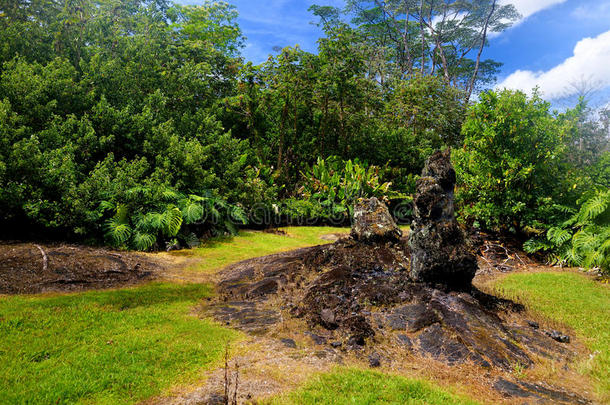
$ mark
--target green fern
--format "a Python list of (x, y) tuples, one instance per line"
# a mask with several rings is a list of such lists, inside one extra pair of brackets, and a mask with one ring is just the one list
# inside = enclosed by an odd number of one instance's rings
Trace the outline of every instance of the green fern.
[(190, 199), (187, 199), (182, 202), (183, 206), (181, 211), (185, 224), (192, 224), (203, 219), (205, 212), (204, 208), (201, 202), (196, 202)]
[(556, 245), (560, 246), (569, 241), (572, 237), (572, 232), (567, 229), (563, 229), (559, 227), (553, 227), (548, 230), (547, 235), (548, 240), (552, 243)]
[(134, 248), (141, 251), (145, 251), (150, 249), (156, 242), (156, 237), (152, 234), (136, 231), (133, 236), (132, 241)]
[(570, 218), (557, 227), (553, 227), (548, 230), (545, 240), (531, 239), (524, 244), (524, 249), (529, 253), (540, 251), (545, 251), (549, 253), (549, 258), (551, 263), (565, 264), (587, 268), (597, 268), (610, 273), (610, 190), (598, 190), (597, 192), (589, 193), (583, 196), (580, 202), (580, 208), (576, 210), (565, 207), (555, 206), (562, 212), (571, 214)]
[(584, 202), (580, 211), (578, 215), (579, 222), (584, 223), (590, 221), (604, 213), (608, 208), (610, 204), (610, 190), (599, 193), (590, 199)]
[(117, 246), (122, 246), (127, 242), (131, 235), (132, 231), (129, 225), (121, 221), (117, 217), (107, 220), (105, 225), (106, 231), (106, 237), (111, 241), (112, 245)]
[(183, 221), (182, 213), (178, 207), (172, 206), (168, 206), (166, 210), (163, 214), (164, 220), (164, 234), (169, 237), (173, 237), (177, 235), (182, 225)]

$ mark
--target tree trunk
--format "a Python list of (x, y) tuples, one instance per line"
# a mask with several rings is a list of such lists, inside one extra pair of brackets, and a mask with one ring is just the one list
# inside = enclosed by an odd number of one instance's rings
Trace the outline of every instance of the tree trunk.
[(482, 36), (480, 45), (476, 60), (475, 67), (473, 74), (468, 87), (465, 100), (465, 104), (468, 104), (470, 98), (474, 89), (475, 84), (480, 64), (480, 58), (486, 42), (487, 31), (489, 26), (489, 22), (496, 8), (497, 0), (494, 0), (490, 11), (486, 18), (482, 32)]

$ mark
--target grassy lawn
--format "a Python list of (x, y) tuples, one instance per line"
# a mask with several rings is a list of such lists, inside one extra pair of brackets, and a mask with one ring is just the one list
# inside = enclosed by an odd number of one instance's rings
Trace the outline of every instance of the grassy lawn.
[(0, 404), (30, 403), (34, 404), (83, 403), (109, 404), (132, 403), (161, 393), (173, 385), (187, 382), (197, 377), (201, 371), (219, 365), (227, 341), (238, 337), (237, 333), (189, 315), (189, 310), (198, 302), (212, 292), (209, 286), (194, 284), (187, 285), (152, 284), (135, 288), (54, 296), (22, 296), (0, 297)]
[(286, 227), (281, 229), (288, 235), (281, 235), (269, 233), (250, 231), (241, 231), (237, 237), (221, 237), (208, 240), (199, 248), (172, 253), (178, 255), (196, 256), (202, 258), (202, 262), (190, 270), (211, 272), (229, 264), (252, 258), (299, 248), (333, 242), (320, 239), (321, 235), (336, 233), (349, 233), (350, 228), (323, 227)]
[(318, 375), (306, 384), (302, 388), (274, 399), (269, 403), (274, 405), (285, 404), (356, 404), (360, 405), (373, 404), (476, 404), (476, 402), (455, 395), (435, 387), (425, 382), (368, 370), (353, 369), (338, 369), (331, 373)]
[(601, 284), (581, 274), (570, 272), (545, 272), (543, 273), (523, 273), (511, 274), (498, 281), (496, 288), (498, 292), (507, 297), (524, 303), (531, 310), (549, 318), (560, 322), (572, 328), (580, 339), (584, 341), (591, 351), (596, 352), (594, 359), (584, 364), (585, 372), (593, 377), (603, 399), (610, 401), (610, 290), (609, 286)]

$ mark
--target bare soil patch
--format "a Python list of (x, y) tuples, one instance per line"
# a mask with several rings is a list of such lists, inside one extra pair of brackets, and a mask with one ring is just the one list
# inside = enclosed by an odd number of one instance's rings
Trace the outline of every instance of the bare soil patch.
[(24, 294), (50, 292), (66, 292), (108, 288), (135, 284), (154, 278), (164, 267), (162, 262), (147, 255), (127, 252), (120, 252), (107, 249), (61, 244), (54, 245), (50, 244), (15, 243), (1, 242), (0, 247), (0, 294)]

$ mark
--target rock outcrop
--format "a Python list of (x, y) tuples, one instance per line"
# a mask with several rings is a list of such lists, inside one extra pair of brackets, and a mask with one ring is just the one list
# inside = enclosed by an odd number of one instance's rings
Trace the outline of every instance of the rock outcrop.
[(397, 241), (402, 237), (402, 232), (390, 214), (388, 208), (384, 203), (374, 197), (369, 199), (361, 199), (354, 205), (353, 223), (350, 236), (355, 240), (363, 242), (372, 242)]
[[(320, 349), (316, 353), (338, 355), (348, 351), (368, 361), (371, 367), (411, 360), (413, 355), (428, 362), (430, 358), (450, 364), (472, 364), (480, 366), (483, 373), (510, 377), (515, 367), (529, 368), (540, 358), (550, 359), (559, 367), (573, 357), (567, 341), (544, 333), (519, 314), (522, 306), (486, 294), (473, 287), (471, 283), (477, 267), (475, 256), (469, 252), (466, 240), (454, 217), (453, 192), (456, 178), (447, 152), (437, 152), (428, 161), (418, 185), (412, 234), (404, 239), (383, 203), (374, 198), (362, 200), (356, 205), (351, 236), (329, 245), (311, 247), (237, 263), (221, 271), (217, 302), (208, 309), (222, 322), (254, 334), (285, 333), (284, 319), (291, 319), (291, 337), (300, 336)], [(527, 395), (541, 403), (572, 403), (586, 400), (558, 389), (498, 379), (496, 390), (509, 397), (522, 397)]]
[(414, 214), (415, 218), (412, 224), (409, 240), (411, 255), (410, 275), (413, 280), (455, 291), (468, 291), (477, 269), (476, 257), (469, 250), (465, 236), (454, 217), (454, 187), (456, 180), (456, 175), (450, 161), (450, 150), (442, 152), (437, 151), (427, 161), (421, 177), (417, 182), (417, 191), (414, 200)]

